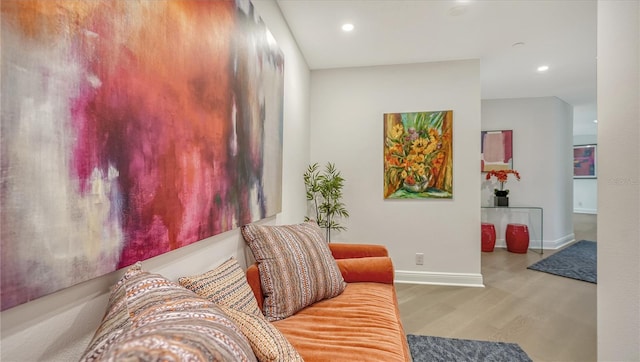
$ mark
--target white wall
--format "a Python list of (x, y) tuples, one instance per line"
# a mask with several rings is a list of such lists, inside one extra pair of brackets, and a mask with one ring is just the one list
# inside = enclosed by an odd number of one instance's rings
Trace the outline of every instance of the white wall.
[(588, 135), (583, 135), (575, 134), (574, 132), (573, 141), (573, 145), (578, 145), (597, 144), (597, 133), (592, 134)]
[(599, 161), (598, 176), (598, 302), (598, 361), (640, 361), (640, 104), (640, 1), (598, 1), (598, 63), (597, 67), (598, 87), (598, 157)]
[(302, 222), (306, 211), (306, 193), (302, 179), (302, 175), (306, 170), (310, 155), (309, 144), (310, 137), (309, 116), (309, 108), (310, 70), (296, 42), (291, 33), (275, 0), (252, 1), (257, 12), (261, 16), (267, 27), (272, 33), (285, 56), (284, 92), (283, 165), (282, 190), (283, 196), (283, 209), (276, 219), (276, 224), (282, 224)]
[(594, 214), (598, 214), (597, 201), (598, 195), (597, 191), (598, 187), (598, 182), (597, 178), (591, 178), (589, 179), (574, 179), (574, 186), (573, 209), (574, 213)]
[[(581, 179), (574, 179), (574, 192), (573, 207), (575, 213), (597, 214), (597, 184), (598, 186), (597, 178)], [(578, 145), (597, 144), (597, 134), (585, 135), (578, 135), (574, 134), (573, 141), (573, 145)]]
[[(344, 200), (351, 216), (345, 221), (348, 231), (335, 234), (335, 241), (374, 243), (386, 245), (394, 261), (398, 281), (481, 285), (480, 264), (480, 188), (477, 176), (480, 172), (479, 160), (480, 136), (480, 89), (479, 60), (324, 70), (313, 70), (311, 78), (311, 162), (334, 162), (346, 180)], [(383, 195), (383, 113), (396, 112), (436, 111), (453, 109), (454, 197), (449, 200), (428, 199), (422, 200), (384, 200)], [(424, 253), (424, 266), (415, 265), (415, 253)]]
[[(535, 206), (542, 207), (544, 211), (544, 248), (555, 249), (574, 239), (572, 217), (573, 182), (572, 123), (572, 107), (556, 97), (482, 100), (482, 130), (513, 130), (513, 168), (520, 173), (521, 181), (510, 178), (504, 187), (509, 189), (509, 206)], [(487, 181), (482, 177), (482, 205), (493, 205), (493, 190), (496, 185), (494, 180)]]
[[(77, 360), (91, 338), (105, 311), (110, 286), (114, 284), (123, 272), (119, 271), (63, 290), (2, 312), (0, 361), (34, 361), (38, 360), (69, 361)], [(254, 4), (285, 54), (284, 124), (283, 195), (283, 210), (278, 216), (263, 222), (280, 224), (302, 222), (305, 210), (305, 193), (301, 178), (309, 159), (309, 69), (285, 23), (276, 2), (263, 0)], [(245, 244), (237, 229), (205, 240), (143, 262), (143, 268), (175, 280), (180, 276), (204, 272), (233, 255), (244, 261)]]

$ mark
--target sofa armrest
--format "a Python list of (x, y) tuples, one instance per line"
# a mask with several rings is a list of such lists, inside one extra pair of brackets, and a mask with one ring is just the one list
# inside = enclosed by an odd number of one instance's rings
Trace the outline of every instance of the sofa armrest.
[(378, 257), (355, 258), (337, 259), (336, 262), (346, 283), (363, 282), (373, 282), (389, 284), (393, 284), (394, 278), (394, 270), (391, 258), (384, 256)]
[(328, 243), (329, 247), (335, 259), (358, 258), (369, 257), (384, 257), (388, 256), (388, 252), (385, 246), (374, 244), (357, 244), (335, 243)]

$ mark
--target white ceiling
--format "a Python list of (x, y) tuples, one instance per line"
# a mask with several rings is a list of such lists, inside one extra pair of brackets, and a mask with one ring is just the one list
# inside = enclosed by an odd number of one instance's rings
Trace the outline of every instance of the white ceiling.
[[(574, 134), (596, 134), (596, 102), (596, 0), (302, 0), (276, 0), (311, 70), (332, 68), (400, 64), (468, 59), (480, 59), (482, 99), (556, 96), (574, 106)], [(353, 23), (356, 29), (348, 33), (341, 31), (341, 25), (346, 22)], [(535, 69), (544, 64), (551, 68), (541, 75)], [(519, 41), (525, 45), (514, 46)]]

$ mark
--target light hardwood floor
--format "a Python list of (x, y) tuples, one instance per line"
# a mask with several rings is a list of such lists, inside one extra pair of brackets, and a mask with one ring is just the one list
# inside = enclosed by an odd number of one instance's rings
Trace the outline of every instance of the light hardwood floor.
[[(485, 288), (457, 287), (428, 285), (400, 284), (396, 286), (401, 317), (406, 333), (424, 335), (517, 343), (535, 361), (597, 361), (596, 342), (596, 284), (589, 283), (526, 269), (530, 264), (540, 260), (541, 256), (531, 251), (526, 254), (509, 253), (504, 249), (497, 249), (492, 253), (482, 253), (482, 271)], [(596, 240), (596, 215), (575, 214), (574, 221), (576, 240)], [(543, 258), (550, 255), (555, 251), (545, 251)]]

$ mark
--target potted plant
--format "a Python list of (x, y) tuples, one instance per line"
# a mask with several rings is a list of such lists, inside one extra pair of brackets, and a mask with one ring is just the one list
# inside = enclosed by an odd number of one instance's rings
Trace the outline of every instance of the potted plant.
[(339, 218), (348, 218), (349, 214), (342, 200), (342, 189), (344, 185), (344, 180), (334, 164), (328, 162), (325, 167), (324, 172), (320, 173), (318, 163), (311, 164), (303, 175), (306, 191), (306, 196), (312, 207), (314, 219), (306, 216), (304, 221), (314, 220), (321, 227), (325, 229), (327, 242), (331, 242), (331, 230), (346, 230), (346, 228), (339, 223)]
[(494, 196), (495, 194), (494, 202), (494, 206), (508, 206), (508, 196), (509, 190), (504, 190), (504, 184), (507, 182), (509, 174), (513, 174), (519, 182), (520, 176), (518, 171), (509, 169), (507, 170), (493, 170), (488, 172), (486, 176), (486, 180), (490, 180), (492, 176), (497, 179), (500, 184), (500, 189), (494, 189)]

